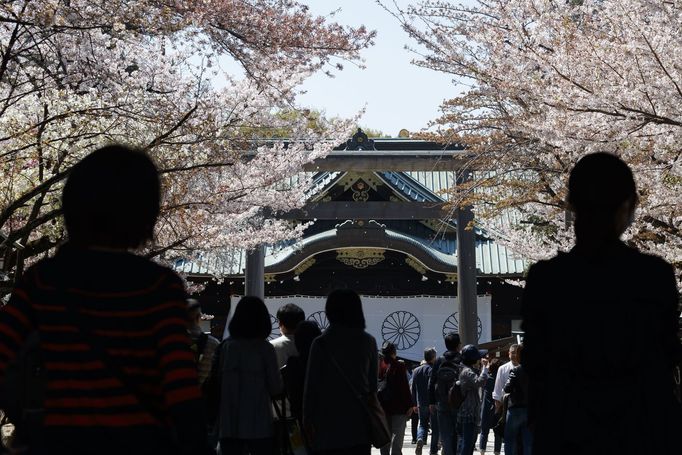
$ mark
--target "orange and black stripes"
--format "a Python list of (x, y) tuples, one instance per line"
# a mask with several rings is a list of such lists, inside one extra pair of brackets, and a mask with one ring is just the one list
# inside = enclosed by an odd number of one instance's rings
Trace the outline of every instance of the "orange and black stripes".
[[(178, 277), (169, 270), (132, 255), (84, 253), (68, 265), (59, 262), (60, 257), (42, 262), (27, 271), (8, 304), (0, 309), (0, 380), (4, 377), (6, 369), (32, 331), (39, 330), (41, 348), (48, 379), (45, 403), (46, 414), (45, 425), (49, 427), (116, 428), (160, 425), (158, 415), (173, 415), (173, 406), (195, 402), (200, 410), (200, 392), (198, 386), (195, 361), (187, 333), (187, 317), (184, 288)], [(90, 333), (127, 376), (127, 383), (136, 389), (130, 390), (93, 350), (79, 323), (86, 324)], [(128, 279), (125, 283), (112, 281), (112, 274), (123, 271)], [(80, 321), (73, 321), (67, 303), (78, 309)], [(148, 412), (148, 403), (158, 406), (158, 413)]]

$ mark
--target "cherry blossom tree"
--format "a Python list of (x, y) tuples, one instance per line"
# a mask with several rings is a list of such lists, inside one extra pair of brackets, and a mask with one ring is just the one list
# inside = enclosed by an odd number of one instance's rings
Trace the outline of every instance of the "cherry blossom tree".
[(479, 0), (460, 5), (444, 1), (425, 1), (400, 10), (395, 4), (387, 6), (415, 41), (416, 65), (452, 75), (464, 92), (445, 101), (431, 138), (443, 141), (465, 143), (471, 152), (475, 178), (455, 191), (461, 203), (473, 202), (480, 220), (518, 253), (537, 260), (569, 247), (573, 237), (565, 201), (568, 172), (578, 159), (588, 152), (605, 151), (617, 154), (633, 168), (639, 188), (640, 204), (634, 224), (625, 235), (628, 241), (642, 249), (662, 256), (682, 271), (682, 167), (682, 65), (679, 58), (682, 48), (682, 1), (616, 0)]
[[(303, 204), (307, 181), (299, 173), (303, 164), (327, 153), (350, 132), (351, 123), (314, 118), (314, 127), (296, 101), (298, 85), (316, 70), (332, 73), (346, 64), (363, 65), (358, 52), (372, 44), (374, 32), (339, 25), (330, 17), (313, 17), (304, 5), (290, 0), (206, 0), (198, 1), (110, 0), (102, 3), (89, 0), (0, 0), (0, 226), (4, 276), (19, 275), (26, 264), (52, 252), (65, 236), (58, 198), (71, 166), (96, 147), (113, 142), (122, 142), (148, 150), (162, 171), (164, 191), (163, 207), (155, 244), (149, 246), (149, 257), (171, 257), (175, 252), (251, 246), (264, 241), (274, 242), (297, 234), (300, 227), (258, 218), (262, 207), (284, 210)], [(270, 131), (291, 131), (290, 141), (266, 141)]]

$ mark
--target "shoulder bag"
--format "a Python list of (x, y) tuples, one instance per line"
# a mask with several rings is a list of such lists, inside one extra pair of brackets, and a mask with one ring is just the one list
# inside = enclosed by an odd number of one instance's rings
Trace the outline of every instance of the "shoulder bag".
[(298, 421), (295, 417), (287, 415), (287, 407), (286, 398), (283, 394), (281, 398), (272, 400), (276, 416), (275, 423), (275, 434), (276, 444), (278, 448), (278, 454), (285, 455), (308, 455), (309, 451)]

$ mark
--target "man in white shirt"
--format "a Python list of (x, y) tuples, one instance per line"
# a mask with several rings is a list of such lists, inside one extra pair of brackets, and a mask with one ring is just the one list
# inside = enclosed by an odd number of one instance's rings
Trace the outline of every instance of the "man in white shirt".
[(284, 305), (278, 309), (276, 317), (278, 318), (281, 336), (271, 341), (276, 353), (278, 368), (282, 368), (287, 362), (290, 356), (297, 356), (298, 354), (294, 341), (294, 334), (297, 324), (305, 319), (305, 313), (300, 307), (292, 303)]
[(520, 350), (518, 344), (512, 344), (509, 350), (509, 355), (510, 361), (502, 365), (497, 372), (493, 394), (493, 398), (495, 405), (495, 412), (498, 414), (502, 406), (502, 402), (504, 395), (504, 387), (508, 379), (512, 369), (520, 364)]

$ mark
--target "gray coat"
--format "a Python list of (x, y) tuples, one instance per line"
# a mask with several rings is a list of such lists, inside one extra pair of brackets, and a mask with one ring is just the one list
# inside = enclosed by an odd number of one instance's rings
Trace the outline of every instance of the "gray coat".
[(347, 377), (359, 393), (366, 395), (377, 390), (378, 358), (376, 340), (363, 330), (333, 325), (313, 342), (308, 363), (304, 395), (303, 412), (304, 424), (312, 426), (314, 433), (311, 447), (316, 450), (340, 449), (370, 443), (367, 414), (360, 401), (352, 392), (347, 383), (330, 360), (329, 356), (333, 356)]
[(273, 437), (273, 418), (271, 397), (282, 392), (283, 388), (281, 376), (277, 366), (276, 354), (271, 344), (265, 340), (243, 339), (228, 339), (223, 343), (220, 362), (221, 376), (221, 392), (219, 438), (259, 439)]
[(462, 423), (474, 423), (477, 428), (480, 428), (481, 418), (480, 405), (481, 407), (480, 390), (486, 383), (488, 378), (487, 369), (484, 369), (479, 376), (472, 368), (465, 366), (460, 374), (459, 381), (460, 386), (465, 398), (459, 409), (458, 416), (458, 421)]

